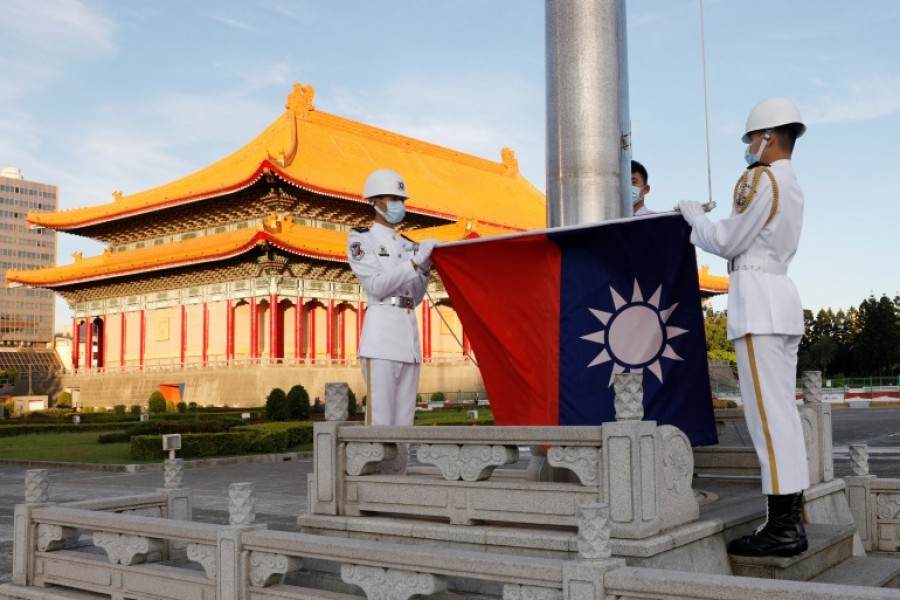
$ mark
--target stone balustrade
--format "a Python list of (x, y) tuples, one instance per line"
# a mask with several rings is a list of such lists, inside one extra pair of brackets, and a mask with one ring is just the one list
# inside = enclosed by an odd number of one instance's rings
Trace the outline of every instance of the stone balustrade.
[[(642, 420), (636, 408), (634, 383), (627, 388), (630, 399), (622, 402), (620, 420), (594, 427), (364, 427), (354, 422), (330, 421), (315, 424), (315, 472), (309, 475), (309, 515), (348, 517), (383, 514), (436, 518), (457, 525), (471, 525), (487, 521), (532, 526), (576, 527), (577, 509), (582, 504), (604, 503), (609, 506), (611, 535), (617, 538), (642, 539), (698, 518), (699, 508), (691, 486), (693, 457), (688, 439), (679, 429)], [(526, 476), (526, 469), (500, 469), (519, 460), (519, 447), (546, 448), (546, 460), (552, 468), (570, 473), (549, 482)], [(386, 473), (382, 466), (402, 453), (408, 444), (416, 453), (418, 462), (435, 467), (411, 469), (407, 476)]]

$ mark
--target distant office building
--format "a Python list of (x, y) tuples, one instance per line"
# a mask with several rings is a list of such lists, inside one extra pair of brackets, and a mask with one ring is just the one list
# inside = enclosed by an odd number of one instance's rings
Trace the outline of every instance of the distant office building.
[(52, 342), (54, 334), (54, 294), (51, 290), (27, 287), (8, 287), (6, 276), (7, 270), (45, 268), (54, 266), (56, 254), (56, 233), (53, 229), (31, 228), (26, 220), (27, 213), (42, 212), (54, 212), (58, 210), (58, 186), (25, 180), (18, 168), (7, 167), (0, 170), (0, 347), (45, 347)]

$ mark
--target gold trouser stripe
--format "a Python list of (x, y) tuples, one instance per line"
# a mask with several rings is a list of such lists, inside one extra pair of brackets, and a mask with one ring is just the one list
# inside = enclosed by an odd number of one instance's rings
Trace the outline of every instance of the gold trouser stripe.
[(774, 496), (779, 494), (778, 474), (773, 445), (771, 439), (771, 435), (769, 431), (765, 409), (762, 396), (756, 362), (754, 349), (751, 335), (747, 334), (745, 338), (748, 354), (748, 359), (753, 381), (756, 399), (757, 403), (769, 458), (770, 471), (772, 479), (772, 489)]
[(366, 370), (366, 375), (365, 380), (367, 392), (367, 397), (365, 413), (365, 425), (372, 425), (373, 402), (371, 390), (371, 363), (369, 358), (365, 358)]

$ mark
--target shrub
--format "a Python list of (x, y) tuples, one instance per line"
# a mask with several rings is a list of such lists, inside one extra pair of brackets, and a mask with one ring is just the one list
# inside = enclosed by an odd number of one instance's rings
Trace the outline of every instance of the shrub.
[(177, 403), (176, 408), (178, 413), (185, 413), (187, 410), (187, 404), (183, 401), (181, 401)]
[(132, 414), (140, 415), (141, 413), (141, 409), (140, 405), (131, 405), (129, 411)]
[(150, 396), (148, 402), (148, 413), (155, 414), (166, 412), (166, 401), (163, 395), (160, 391), (154, 391)]
[(417, 404), (421, 404), (423, 402), (421, 394), (416, 393), (416, 402)]
[(273, 388), (269, 394), (266, 401), (266, 415), (268, 419), (275, 421), (287, 421), (290, 417), (290, 410), (288, 405), (287, 396), (283, 390), (279, 388)]
[(348, 388), (348, 415), (351, 416), (355, 415), (358, 411), (357, 401), (353, 390)]
[(198, 408), (198, 404), (195, 402), (192, 402), (188, 403), (188, 410), (191, 411), (196, 411)]
[(96, 409), (92, 406), (87, 406), (83, 407), (82, 412), (87, 414), (94, 413)]
[(430, 399), (431, 402), (445, 402), (445, 397), (444, 393), (439, 391), (440, 392), (435, 392), (431, 394)]
[(171, 400), (167, 400), (166, 403), (166, 412), (170, 412), (172, 413), (176, 412), (175, 403)]
[(124, 415), (126, 412), (126, 406), (123, 404), (118, 404), (113, 407), (113, 412), (118, 415)]
[(298, 384), (293, 386), (289, 391), (286, 397), (286, 401), (288, 406), (289, 420), (308, 420), (310, 415), (310, 408), (309, 395), (304, 386)]
[(71, 407), (72, 403), (72, 396), (71, 392), (67, 391), (63, 391), (58, 393), (55, 400), (55, 404), (57, 408)]

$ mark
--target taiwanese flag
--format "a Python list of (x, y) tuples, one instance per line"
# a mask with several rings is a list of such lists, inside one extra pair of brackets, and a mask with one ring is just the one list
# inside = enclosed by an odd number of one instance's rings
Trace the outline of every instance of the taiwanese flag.
[(675, 213), (445, 244), (434, 250), (433, 260), (473, 347), (497, 425), (594, 425), (615, 420), (613, 375), (620, 372), (642, 372), (645, 419), (676, 426), (684, 432), (695, 446), (717, 443), (708, 372), (695, 251), (690, 242), (690, 227)]

